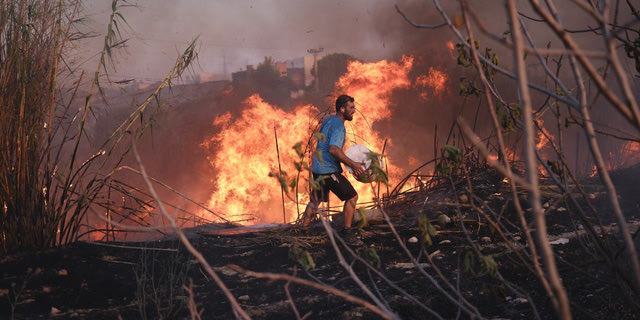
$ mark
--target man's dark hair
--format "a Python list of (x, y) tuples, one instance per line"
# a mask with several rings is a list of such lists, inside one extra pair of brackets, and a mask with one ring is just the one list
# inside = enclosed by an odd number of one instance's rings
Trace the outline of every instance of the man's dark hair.
[(346, 105), (348, 101), (349, 102), (353, 102), (355, 101), (353, 97), (346, 95), (340, 95), (337, 99), (335, 105), (337, 114), (339, 112), (340, 108)]

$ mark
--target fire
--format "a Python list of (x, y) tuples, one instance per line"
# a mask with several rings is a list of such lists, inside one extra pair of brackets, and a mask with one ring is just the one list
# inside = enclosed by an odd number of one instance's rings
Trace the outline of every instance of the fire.
[[(297, 172), (293, 164), (298, 158), (292, 147), (299, 142), (307, 143), (312, 135), (311, 130), (319, 123), (315, 120), (320, 108), (308, 105), (298, 107), (292, 112), (286, 112), (265, 102), (256, 94), (245, 100), (246, 109), (235, 119), (230, 113), (215, 118), (214, 125), (221, 130), (218, 134), (203, 142), (202, 146), (212, 151), (209, 161), (215, 172), (215, 190), (209, 199), (209, 207), (233, 221), (245, 218), (254, 219), (245, 223), (283, 222), (281, 189), (278, 182), (268, 174), (278, 172), (279, 163), (289, 177)], [(346, 148), (353, 144), (361, 144), (380, 154), (386, 144), (387, 149), (393, 143), (384, 133), (373, 131), (373, 123), (392, 117), (391, 95), (394, 90), (413, 87), (409, 74), (414, 64), (413, 57), (404, 56), (399, 62), (380, 61), (372, 63), (350, 62), (346, 72), (335, 85), (334, 99), (340, 94), (348, 94), (355, 98), (357, 111), (352, 120), (345, 123), (347, 134)], [(298, 210), (303, 211), (308, 197), (308, 172), (302, 172), (299, 184), (299, 205), (289, 199), (285, 199), (286, 211), (284, 222), (291, 222), (296, 219)], [(448, 80), (444, 73), (432, 68), (427, 76), (420, 79), (420, 86), (432, 88), (434, 92), (442, 92)], [(371, 185), (358, 182), (349, 174), (345, 173), (358, 192), (361, 205), (372, 200), (376, 194)], [(403, 174), (403, 170), (393, 165), (392, 160), (385, 156), (385, 169), (389, 174), (390, 185)], [(274, 126), (277, 133), (280, 156), (279, 162), (276, 149)], [(330, 205), (342, 204), (335, 198), (330, 198)]]
[[(356, 99), (356, 106), (362, 115), (369, 121), (377, 121), (388, 118), (391, 114), (391, 109), (388, 108), (389, 98), (390, 94), (396, 89), (409, 87), (411, 83), (408, 74), (413, 65), (413, 57), (404, 56), (399, 63), (384, 60), (374, 63), (365, 63), (354, 61), (349, 63), (347, 73), (340, 78), (336, 84), (337, 91), (348, 93)], [(369, 126), (361, 117), (355, 117), (351, 123), (357, 128), (364, 128)]]
[(541, 129), (536, 139), (537, 140), (536, 145), (537, 150), (542, 150), (549, 142), (554, 140), (554, 136), (549, 133), (544, 126), (544, 122), (542, 119), (538, 119), (536, 120), (535, 120), (540, 128)]
[[(265, 102), (257, 95), (253, 95), (245, 101), (247, 108), (242, 111), (241, 117), (235, 119), (228, 113), (214, 119), (214, 125), (221, 129), (220, 133), (201, 144), (204, 148), (216, 147), (216, 152), (209, 157), (209, 162), (216, 171), (215, 182), (216, 191), (209, 198), (209, 206), (213, 211), (222, 213), (231, 220), (248, 217), (259, 223), (283, 221), (281, 190), (277, 182), (268, 174), (279, 170), (278, 155), (275, 138), (277, 132), (280, 162), (283, 171), (293, 175), (296, 171), (292, 164), (298, 159), (292, 147), (298, 142), (308, 140), (310, 123), (313, 116), (318, 113), (317, 109), (308, 105), (297, 107), (293, 112), (288, 113)], [(285, 201), (288, 211), (284, 219), (286, 223), (297, 218), (293, 214), (291, 201)]]
[(446, 45), (449, 50), (449, 52), (452, 58), (456, 59), (456, 52), (455, 47), (452, 41), (448, 41), (446, 44)]
[(627, 167), (640, 162), (640, 143), (632, 141), (626, 143), (621, 147), (617, 153), (609, 153), (608, 169), (611, 170)]
[[(607, 160), (605, 158), (606, 164), (606, 170), (614, 170), (623, 168), (628, 167), (635, 164), (640, 162), (640, 142), (630, 141), (622, 145), (622, 147), (616, 152), (609, 152)], [(592, 167), (592, 170), (589, 176), (592, 177), (596, 176), (598, 171), (595, 163)]]
[(448, 87), (448, 79), (447, 75), (443, 72), (432, 67), (430, 67), (427, 75), (421, 75), (416, 79), (415, 84), (417, 88), (422, 89), (420, 93), (421, 98), (427, 101), (429, 97), (425, 89), (430, 87), (434, 96), (438, 96), (445, 92)]

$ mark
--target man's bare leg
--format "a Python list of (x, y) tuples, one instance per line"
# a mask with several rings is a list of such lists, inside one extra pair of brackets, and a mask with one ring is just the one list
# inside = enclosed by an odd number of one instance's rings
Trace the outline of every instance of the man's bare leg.
[(303, 227), (306, 228), (309, 226), (312, 220), (318, 212), (318, 204), (311, 202), (310, 201), (307, 205), (303, 214)]
[(352, 198), (346, 201), (345, 201), (343, 209), (344, 215), (344, 227), (346, 228), (350, 228), (351, 226), (358, 198), (358, 194)]

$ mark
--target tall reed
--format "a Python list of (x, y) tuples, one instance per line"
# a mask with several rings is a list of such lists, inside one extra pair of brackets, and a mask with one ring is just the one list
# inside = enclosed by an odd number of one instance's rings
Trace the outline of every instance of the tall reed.
[[(98, 142), (100, 149), (80, 152), (86, 144), (86, 121), (92, 113), (91, 104), (95, 93), (103, 92), (100, 81), (104, 79), (114, 51), (127, 41), (122, 38), (121, 29), (128, 24), (119, 10), (131, 4), (125, 0), (113, 0), (103, 46), (98, 58), (96, 69), (86, 89), (79, 90), (85, 73), (71, 65), (72, 57), (68, 57), (72, 42), (83, 37), (76, 27), (81, 0), (17, 0), (0, 3), (0, 204), (0, 255), (28, 248), (45, 248), (75, 241), (85, 232), (87, 213), (94, 209), (121, 212), (105, 193), (114, 190), (131, 189), (118, 187), (119, 182), (112, 178), (130, 147), (122, 143), (134, 141), (149, 127), (158, 109), (151, 111), (147, 110), (152, 101), (157, 103), (160, 91), (181, 75), (197, 57), (194, 39), (158, 86), (112, 134), (106, 141)], [(128, 210), (118, 221), (130, 219), (127, 214), (135, 211)], [(122, 139), (129, 134), (134, 139)], [(137, 197), (131, 194), (122, 194), (127, 197)]]
[(0, 119), (0, 141), (0, 199), (2, 206), (0, 213), (1, 252), (6, 252), (27, 247), (44, 247), (55, 243), (56, 226), (50, 222), (55, 220), (49, 197), (52, 176), (55, 171), (48, 163), (51, 149), (49, 143), (54, 114), (56, 74), (64, 43), (67, 39), (69, 18), (74, 15), (78, 7), (77, 1), (4, 1), (0, 6)]

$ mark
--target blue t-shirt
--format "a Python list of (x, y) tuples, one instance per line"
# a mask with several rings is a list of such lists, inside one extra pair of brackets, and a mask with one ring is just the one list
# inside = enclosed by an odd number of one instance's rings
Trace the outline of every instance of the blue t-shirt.
[[(342, 149), (345, 143), (345, 136), (346, 132), (344, 124), (340, 117), (336, 115), (332, 115), (323, 122), (320, 128), (319, 132), (325, 135), (325, 141), (318, 140), (316, 148), (316, 152), (314, 152), (312, 167), (312, 172), (318, 174), (342, 173), (342, 168), (338, 160), (329, 153), (329, 149), (332, 144)], [(323, 163), (317, 157), (318, 150), (321, 151)]]

